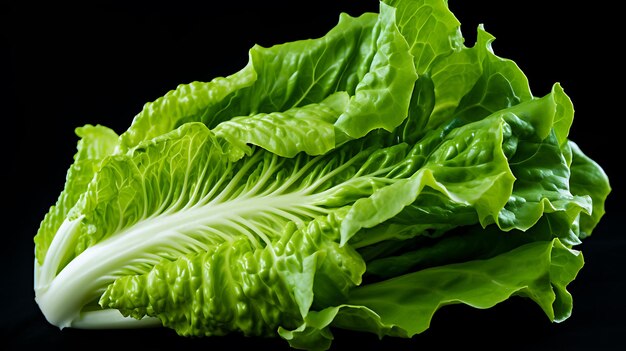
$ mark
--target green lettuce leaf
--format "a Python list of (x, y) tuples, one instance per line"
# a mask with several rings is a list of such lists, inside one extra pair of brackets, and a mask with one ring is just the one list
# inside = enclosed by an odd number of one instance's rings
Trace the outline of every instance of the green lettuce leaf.
[(569, 226), (581, 212), (590, 213), (591, 198), (572, 195), (569, 190), (569, 167), (556, 136), (563, 133), (562, 128), (570, 128), (561, 121), (572, 118), (562, 114), (571, 113), (570, 102), (559, 87), (555, 86), (554, 91), (542, 98), (536, 98), (496, 112), (483, 119), (472, 122), (459, 117), (428, 133), (412, 148), (407, 159), (397, 170), (411, 174), (406, 178), (379, 190), (370, 197), (358, 200), (342, 225), (342, 239), (345, 243), (362, 228), (372, 228), (384, 222), (412, 226), (411, 230), (396, 227), (379, 231), (364, 231), (351, 243), (355, 245), (380, 241), (380, 236), (409, 237), (426, 230), (448, 230), (456, 226), (480, 222), (483, 226), (496, 222), (502, 230), (528, 229), (546, 212), (565, 212)]
[[(310, 135), (290, 134), (290, 148), (283, 144), (284, 136), (279, 133), (255, 133), (255, 139), (248, 132), (242, 141), (269, 148), (283, 155), (292, 155), (301, 151), (317, 154), (330, 150), (330, 146), (340, 145), (348, 140), (361, 137), (373, 130), (380, 128), (391, 131), (407, 117), (412, 88), (417, 77), (408, 45), (395, 24), (395, 9), (381, 3), (380, 14), (365, 14), (357, 18), (342, 14), (336, 27), (320, 38), (297, 41), (266, 48), (256, 45), (249, 52), (250, 60), (247, 66), (239, 72), (225, 78), (219, 78), (207, 83), (196, 82), (181, 86), (145, 107), (135, 118), (129, 130), (121, 136), (122, 145), (129, 148), (140, 142), (168, 132), (180, 125), (190, 122), (202, 122), (212, 129), (216, 127), (222, 134), (227, 129), (232, 141), (236, 128), (232, 128), (232, 123), (244, 123), (248, 129), (262, 129), (281, 124), (306, 125), (308, 120), (315, 119), (316, 106), (336, 92), (345, 92), (351, 98), (339, 116), (326, 121), (334, 123), (336, 131), (332, 145), (327, 140), (322, 148), (308, 148)], [(221, 128), (222, 121), (228, 125)]]
[(39, 264), (43, 264), (47, 251), (55, 235), (72, 209), (100, 166), (100, 162), (107, 156), (113, 154), (118, 143), (118, 135), (108, 127), (87, 125), (75, 130), (76, 134), (81, 138), (77, 146), (77, 152), (74, 157), (74, 162), (70, 167), (67, 173), (65, 187), (54, 206), (52, 206), (44, 218), (34, 239), (36, 251), (35, 255)]
[(333, 222), (339, 220), (334, 214), (311, 222), (305, 227), (298, 229), (293, 225), (288, 225), (279, 241), (258, 250), (244, 237), (212, 247), (206, 252), (188, 254), (171, 261), (165, 260), (156, 265), (148, 274), (123, 276), (108, 287), (100, 299), (100, 303), (103, 307), (119, 309), (123, 314), (140, 318), (146, 315), (159, 317), (164, 326), (174, 328), (180, 335), (222, 335), (235, 331), (248, 335), (275, 336), (278, 326), (298, 326), (311, 306), (327, 306), (328, 302), (344, 301), (350, 288), (360, 283), (365, 264), (357, 253), (350, 247), (338, 245), (338, 232)]
[(462, 303), (477, 308), (489, 308), (513, 296), (520, 296), (532, 299), (541, 307), (551, 321), (562, 321), (571, 314), (572, 298), (566, 287), (574, 279), (584, 263), (581, 252), (566, 248), (557, 238), (551, 241), (533, 242), (486, 260), (477, 260), (426, 269), (353, 289), (347, 303), (310, 313), (303, 324), (294, 330), (280, 329), (281, 336), (289, 341), (292, 347), (307, 349), (327, 349), (332, 339), (329, 327), (346, 328), (371, 332), (381, 336), (410, 337), (427, 329), (435, 312), (445, 305)]
[(592, 208), (590, 213), (581, 213), (580, 222), (580, 237), (583, 238), (591, 234), (591, 233), (605, 213), (604, 204), (611, 190), (611, 188), (608, 177), (600, 166), (586, 155), (580, 149), (574, 142), (569, 141), (568, 146), (572, 153), (571, 165), (570, 188), (573, 194), (580, 196), (590, 196), (592, 203)]
[(318, 155), (323, 154), (335, 148), (335, 122), (348, 106), (349, 96), (344, 92), (339, 92), (331, 95), (321, 102), (300, 107), (294, 107), (284, 112), (262, 113), (250, 116), (237, 117), (219, 124), (213, 131), (219, 137), (225, 138), (230, 145), (236, 146), (236, 150), (242, 150), (246, 153), (251, 153), (251, 149), (248, 144), (259, 146), (282, 157), (293, 157), (299, 152), (303, 151), (310, 155)]
[(494, 37), (488, 33), (480, 25), (477, 35), (477, 43), (472, 47), (458, 46), (447, 55), (438, 56), (426, 69), (427, 73), (419, 78), (414, 88), (413, 97), (409, 112), (409, 117), (399, 128), (401, 139), (411, 143), (417, 141), (428, 131), (443, 125), (456, 118), (461, 118), (471, 121), (479, 120), (491, 114), (529, 100), (533, 98), (525, 75), (513, 61), (501, 58), (495, 55), (491, 47)]
[(410, 51), (414, 58), (414, 63), (417, 73), (421, 76), (429, 72), (432, 64), (440, 58), (445, 57), (462, 47), (463, 41), (460, 30), (460, 23), (450, 11), (447, 5), (447, 1), (433, 0), (406, 1), (402, 0), (383, 0), (386, 4), (397, 9), (397, 26), (409, 45)]

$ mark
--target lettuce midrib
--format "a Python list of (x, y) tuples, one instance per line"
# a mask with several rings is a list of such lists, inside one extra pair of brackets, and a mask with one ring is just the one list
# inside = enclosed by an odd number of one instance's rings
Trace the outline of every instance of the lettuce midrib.
[(163, 258), (158, 253), (160, 249), (171, 248), (176, 251), (166, 251), (176, 254), (208, 249), (210, 245), (231, 241), (240, 235), (245, 235), (255, 245), (259, 247), (271, 244), (271, 237), (264, 235), (272, 232), (262, 232), (258, 230), (259, 223), (255, 223), (255, 219), (270, 218), (278, 223), (283, 220), (305, 223), (308, 217), (326, 210), (315, 205), (317, 196), (297, 192), (248, 198), (238, 198), (215, 204), (197, 204), (189, 208), (147, 218), (115, 233), (83, 251), (62, 270), (72, 270), (71, 265), (83, 265), (80, 261), (102, 256), (105, 260), (98, 260), (98, 265), (102, 267), (114, 264), (108, 271), (108, 275), (129, 266), (137, 273), (137, 263), (141, 261), (153, 265)]

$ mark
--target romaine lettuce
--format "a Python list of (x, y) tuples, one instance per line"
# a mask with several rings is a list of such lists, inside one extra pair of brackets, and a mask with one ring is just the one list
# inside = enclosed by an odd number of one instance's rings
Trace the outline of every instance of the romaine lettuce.
[(35, 298), (48, 321), (61, 328), (115, 328), (164, 325), (187, 337), (235, 334), (283, 337), (296, 349), (329, 349), (334, 327), (408, 338), (427, 329), (434, 313), (446, 304), (460, 303), (486, 309), (515, 295), (531, 298), (555, 323), (567, 319), (572, 311), (572, 297), (566, 289), (583, 265), (582, 253), (573, 248), (590, 235), (604, 214), (604, 202), (611, 190), (606, 173), (567, 137), (574, 117), (573, 104), (558, 83), (546, 96), (533, 97), (526, 76), (513, 61), (497, 57), (490, 46), (494, 38), (479, 25), (476, 45), (465, 47), (459, 24), (444, 0), (387, 0), (380, 3), (380, 12), (353, 17), (342, 14), (336, 27), (323, 37), (251, 49), (247, 66), (230, 76), (183, 85), (144, 107), (121, 136), (101, 125), (78, 128), (78, 150), (59, 199), (43, 220), (35, 238)]

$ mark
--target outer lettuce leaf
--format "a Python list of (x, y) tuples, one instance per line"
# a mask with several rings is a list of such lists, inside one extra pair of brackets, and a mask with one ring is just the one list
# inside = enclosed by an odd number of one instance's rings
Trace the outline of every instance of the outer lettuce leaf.
[[(127, 132), (122, 135), (122, 146), (133, 147), (140, 142), (170, 131), (182, 124), (195, 121), (202, 122), (212, 129), (224, 122), (245, 120), (247, 129), (259, 124), (262, 130), (268, 118), (258, 118), (259, 114), (271, 114), (271, 124), (296, 122), (292, 118), (311, 119), (306, 112), (335, 92), (346, 92), (350, 97), (347, 107), (335, 121), (336, 131), (333, 146), (340, 145), (348, 140), (361, 137), (373, 130), (380, 128), (390, 131), (407, 117), (412, 85), (417, 77), (408, 45), (395, 24), (395, 9), (381, 3), (380, 14), (365, 14), (357, 18), (342, 14), (338, 25), (321, 38), (297, 41), (267, 48), (255, 46), (250, 50), (250, 63), (241, 71), (226, 78), (218, 78), (208, 83), (195, 83), (185, 85), (144, 107)], [(284, 137), (278, 134), (264, 133), (241, 141), (267, 147), (284, 155), (292, 155), (301, 151), (309, 151), (311, 135), (291, 135), (292, 142), (288, 151), (285, 145), (278, 147)], [(320, 150), (314, 147), (313, 154), (319, 154), (329, 150), (327, 145)], [(308, 107), (295, 114), (289, 110), (304, 106)]]
[(605, 213), (604, 203), (611, 190), (608, 177), (601, 167), (594, 161), (584, 154), (574, 142), (568, 140), (568, 145), (572, 155), (571, 165), (570, 188), (572, 193), (581, 196), (589, 196), (592, 201), (592, 209), (591, 213), (581, 213), (580, 222), (580, 237), (583, 238), (589, 236), (593, 230)]
[(182, 84), (162, 97), (145, 104), (141, 112), (136, 115), (129, 129), (120, 136), (120, 149), (124, 152), (145, 140), (149, 140), (171, 131), (182, 124), (184, 120), (203, 120), (203, 116), (212, 114), (220, 108), (219, 104), (238, 90), (252, 85), (257, 80), (257, 73), (251, 65), (249, 64), (238, 72), (226, 77), (219, 77), (207, 82), (194, 82), (187, 84)]
[(360, 283), (365, 264), (357, 253), (350, 247), (340, 247), (338, 243), (337, 216), (331, 215), (313, 221), (300, 230), (293, 225), (288, 225), (280, 240), (262, 249), (256, 249), (246, 237), (212, 247), (206, 252), (194, 253), (182, 256), (173, 261), (165, 260), (158, 264), (148, 273), (141, 275), (128, 275), (120, 278), (108, 287), (100, 299), (100, 304), (106, 308), (117, 308), (125, 315), (141, 318), (146, 315), (159, 317), (163, 325), (174, 329), (181, 335), (222, 335), (235, 331), (248, 335), (275, 336), (278, 326), (293, 328), (302, 322), (312, 304), (325, 307), (331, 302), (346, 300), (350, 288)]
[[(527, 108), (532, 104), (526, 103), (517, 105), (513, 109), (529, 116), (535, 130), (519, 131), (519, 140), (506, 146), (511, 169), (516, 178), (513, 191), (506, 206), (499, 214), (497, 222), (502, 230), (518, 229), (526, 230), (536, 223), (544, 214), (549, 213), (548, 218), (555, 223), (554, 228), (559, 228), (556, 221), (563, 221), (565, 225), (560, 226), (565, 232), (557, 234), (565, 243), (572, 245), (579, 243), (577, 230), (572, 226), (581, 213), (588, 214), (592, 212), (592, 199), (586, 194), (582, 196), (573, 195), (570, 189), (570, 169), (567, 154), (563, 152), (562, 145), (569, 130), (573, 116), (573, 109), (570, 101), (559, 86), (555, 84), (552, 93), (536, 101), (542, 101), (542, 105), (534, 104), (534, 108)], [(551, 120), (552, 129), (548, 128), (544, 121)]]
[[(515, 229), (505, 233), (495, 225), (491, 225), (484, 228), (477, 224), (455, 228), (446, 232), (444, 236), (423, 236), (401, 241), (388, 241), (358, 250), (367, 263), (367, 275), (373, 279), (388, 278), (428, 268), (455, 263), (459, 263), (477, 259), (488, 259), (511, 250), (522, 245), (538, 241), (549, 241), (557, 238), (562, 242), (562, 233), (568, 233), (573, 223), (557, 221), (545, 215), (532, 227), (524, 231)], [(564, 239), (571, 239), (567, 235)]]
[(478, 259), (487, 259), (509, 251), (519, 246), (536, 241), (548, 241), (552, 239), (552, 233), (543, 223), (539, 223), (526, 231), (513, 230), (504, 234), (500, 229), (493, 225), (483, 228), (478, 224), (458, 228), (446, 232), (445, 236), (431, 237), (422, 236), (400, 242), (389, 241), (359, 250), (359, 252), (367, 263), (367, 276), (374, 280), (387, 279), (428, 268)]
[(65, 187), (54, 206), (52, 206), (42, 222), (35, 238), (36, 258), (39, 264), (43, 263), (48, 249), (57, 231), (82, 194), (98, 169), (102, 160), (113, 153), (118, 143), (118, 135), (108, 127), (87, 125), (76, 129), (76, 134), (81, 138), (77, 146), (77, 152), (74, 157), (74, 161), (67, 173)]
[(293, 330), (280, 329), (281, 336), (289, 341), (292, 347), (308, 349), (328, 349), (332, 337), (328, 327), (346, 328), (371, 332), (380, 335), (410, 337), (427, 329), (435, 311), (444, 305), (462, 303), (477, 308), (489, 308), (515, 295), (530, 298), (539, 305), (551, 321), (561, 321), (571, 315), (572, 299), (566, 287), (576, 276), (584, 261), (581, 253), (567, 248), (557, 239), (550, 241), (540, 241), (531, 243), (486, 260), (477, 260), (426, 269), (353, 289), (347, 303), (310, 313), (303, 324)]
[(353, 95), (357, 86), (369, 72), (376, 50), (378, 15), (371, 13), (367, 13), (355, 18), (345, 14), (341, 14), (337, 25), (322, 37), (280, 44), (267, 48), (256, 45), (249, 51), (250, 59), (249, 64), (257, 73), (257, 80), (249, 87), (240, 90), (224, 101), (213, 111), (204, 115), (202, 121), (211, 128), (233, 117), (261, 113), (275, 112), (319, 102), (336, 91), (346, 91), (349, 95)]

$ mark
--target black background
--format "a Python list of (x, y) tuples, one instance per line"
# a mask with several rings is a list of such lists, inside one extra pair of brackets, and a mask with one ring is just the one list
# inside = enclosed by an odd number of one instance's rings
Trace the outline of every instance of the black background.
[[(32, 289), (33, 247), (32, 238), (49, 206), (55, 202), (76, 148), (74, 128), (86, 124), (105, 124), (121, 134), (146, 102), (152, 101), (182, 83), (228, 75), (246, 65), (248, 49), (255, 43), (265, 46), (323, 35), (336, 24), (340, 11), (356, 16), (366, 11), (379, 11), (375, 0), (296, 2), (203, 2), (202, 6), (180, 2), (134, 6), (97, 1), (79, 5), (34, 5), (23, 1), (0, 5), (1, 46), (2, 68), (0, 80), (7, 89), (2, 95), (1, 126), (3, 182), (1, 241), (2, 252), (0, 349), (39, 346), (55, 349), (106, 347), (120, 349), (139, 347), (166, 349), (188, 347), (217, 350), (229, 348), (288, 349), (285, 341), (278, 339), (246, 338), (235, 336), (216, 338), (183, 338), (166, 329), (95, 331), (59, 329), (48, 324), (37, 308)], [(550, 323), (538, 306), (528, 300), (513, 298), (489, 310), (477, 310), (463, 305), (446, 306), (436, 313), (429, 330), (411, 339), (377, 339), (374, 335), (335, 331), (334, 350), (356, 347), (367, 350), (472, 347), (487, 349), (619, 349), (626, 331), (626, 313), (623, 251), (626, 247), (620, 220), (624, 207), (620, 202), (623, 193), (619, 168), (622, 161), (626, 134), (620, 124), (624, 116), (624, 56), (618, 51), (624, 36), (617, 10), (602, 2), (541, 1), (535, 0), (516, 1), (450, 0), (450, 7), (461, 22), (466, 44), (472, 47), (479, 22), (497, 38), (492, 47), (497, 55), (514, 60), (528, 76), (534, 95), (546, 95), (554, 82), (560, 82), (574, 103), (576, 113), (570, 137), (607, 171), (614, 189), (607, 202), (607, 214), (592, 236), (580, 246), (587, 263), (569, 289), (574, 297), (573, 317), (560, 324)]]

